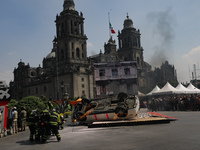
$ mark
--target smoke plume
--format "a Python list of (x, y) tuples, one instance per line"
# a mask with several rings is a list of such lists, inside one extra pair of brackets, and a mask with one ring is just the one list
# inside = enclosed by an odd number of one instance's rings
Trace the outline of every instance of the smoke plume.
[(168, 9), (168, 10), (161, 12), (153, 12), (148, 14), (147, 16), (149, 21), (153, 26), (153, 37), (156, 37), (153, 39), (156, 39), (154, 43), (155, 43), (153, 50), (154, 51), (152, 56), (150, 60), (150, 64), (154, 67), (158, 67), (162, 65), (161, 64), (167, 60), (171, 60), (173, 55), (173, 41), (175, 37), (175, 34), (173, 29), (175, 22), (173, 17), (171, 13), (171, 9)]

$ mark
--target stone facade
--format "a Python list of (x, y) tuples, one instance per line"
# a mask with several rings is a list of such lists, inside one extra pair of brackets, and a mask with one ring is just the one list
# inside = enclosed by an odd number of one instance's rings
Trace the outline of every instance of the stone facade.
[(14, 69), (14, 81), (11, 85), (13, 90), (13, 97), (18, 100), (24, 97), (32, 95), (37, 96), (45, 95), (48, 98), (56, 99), (60, 99), (67, 96), (73, 98), (77, 97), (81, 97), (94, 98), (94, 72), (93, 65), (87, 58), (87, 37), (84, 33), (84, 18), (82, 13), (79, 14), (75, 9), (75, 5), (73, 0), (65, 0), (63, 6), (63, 10), (58, 16), (57, 14), (55, 22), (56, 24), (56, 32), (57, 34), (53, 41), (53, 48), (50, 54), (46, 55), (48, 56), (43, 59), (43, 67), (34, 68), (24, 64), (21, 60), (17, 68)]
[[(139, 29), (134, 28), (133, 22), (128, 15), (124, 22), (124, 26), (122, 30), (118, 32), (118, 36), (119, 48), (117, 49), (116, 43), (111, 36), (108, 42), (104, 44), (104, 53), (101, 52), (97, 55), (87, 58), (87, 37), (84, 32), (84, 20), (83, 13), (75, 11), (75, 5), (73, 0), (64, 0), (63, 6), (63, 10), (60, 14), (56, 16), (56, 35), (53, 41), (53, 46), (52, 50), (43, 60), (43, 66), (35, 67), (30, 67), (30, 64), (25, 65), (25, 63), (21, 61), (18, 63), (18, 67), (14, 69), (14, 82), (10, 82), (10, 88), (12, 92), (12, 97), (17, 100), (19, 100), (24, 97), (33, 95), (38, 97), (42, 95), (57, 100), (67, 96), (72, 98), (79, 97), (83, 97), (92, 98), (96, 97), (97, 92), (96, 87), (101, 89), (100, 84), (101, 86), (100, 80), (95, 82), (96, 78), (94, 78), (94, 70), (100, 67), (99, 63), (115, 64), (114, 66), (123, 62), (134, 62), (137, 69), (137, 79), (131, 79), (131, 85), (124, 82), (125, 81), (129, 82), (129, 79), (117, 79), (117, 82), (121, 82), (122, 87), (127, 86), (130, 90), (133, 86), (133, 92), (136, 88), (136, 83), (140, 92), (148, 93), (157, 83), (164, 82), (168, 80), (177, 82), (177, 76), (176, 78), (175, 68), (167, 63), (163, 64), (163, 67), (152, 70), (150, 65), (144, 61), (144, 57), (143, 54), (144, 50), (141, 45), (141, 35)], [(110, 82), (109, 78), (102, 87), (106, 87)], [(109, 68), (116, 68), (110, 65)], [(94, 69), (94, 62), (96, 67)], [(127, 67), (131, 69), (131, 66)]]

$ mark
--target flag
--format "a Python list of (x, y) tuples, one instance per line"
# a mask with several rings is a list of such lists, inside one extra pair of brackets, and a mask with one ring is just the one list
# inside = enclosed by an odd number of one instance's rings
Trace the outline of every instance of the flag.
[(112, 23), (109, 23), (110, 25), (110, 30), (112, 34), (115, 34), (116, 33), (115, 30), (114, 30), (112, 25), (111, 24)]

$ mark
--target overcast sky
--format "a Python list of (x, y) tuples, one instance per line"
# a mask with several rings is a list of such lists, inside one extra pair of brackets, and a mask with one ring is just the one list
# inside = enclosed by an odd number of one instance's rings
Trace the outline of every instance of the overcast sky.
[[(160, 66), (164, 60), (168, 60), (170, 64), (174, 64), (177, 71), (178, 79), (179, 82), (189, 82), (191, 78), (191, 73), (194, 68), (194, 64), (196, 64), (197, 72), (197, 76), (200, 75), (199, 71), (200, 53), (200, 0), (74, 0), (75, 4), (75, 8), (78, 12), (82, 12), (85, 19), (84, 29), (88, 39), (87, 43), (88, 55), (89, 56), (100, 53), (100, 49), (104, 52), (104, 43), (108, 41), (109, 39), (108, 12), (110, 12), (110, 17), (111, 23), (117, 33), (123, 29), (123, 24), (128, 12), (129, 17), (133, 20), (135, 28), (140, 30), (141, 36), (141, 43), (144, 50), (144, 60), (154, 67), (155, 66)], [(63, 0), (1, 0), (0, 5), (0, 80), (5, 80), (8, 84), (13, 78), (13, 73), (14, 69), (21, 60), (32, 67), (42, 66), (42, 60), (52, 51), (52, 41), (56, 35), (56, 28), (55, 23), (56, 15), (60, 13), (63, 9)], [(118, 44), (117, 34), (113, 35), (113, 37)]]

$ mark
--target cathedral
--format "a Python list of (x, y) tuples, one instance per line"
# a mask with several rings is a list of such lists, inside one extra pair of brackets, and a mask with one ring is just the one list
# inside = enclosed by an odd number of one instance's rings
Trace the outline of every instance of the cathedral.
[[(98, 94), (96, 93), (101, 93), (101, 89), (100, 82), (96, 81), (95, 72), (98, 66), (99, 71), (103, 70), (99, 66), (103, 63), (111, 64), (111, 71), (114, 70), (113, 74), (119, 83), (126, 83), (127, 89), (134, 92), (135, 95), (138, 90), (142, 92), (147, 92), (159, 82), (165, 81), (162, 79), (177, 81), (177, 79), (174, 67), (170, 67), (167, 61), (162, 68), (158, 68), (152, 71), (151, 66), (146, 62), (144, 60), (143, 54), (144, 50), (141, 45), (140, 30), (134, 27), (132, 19), (130, 19), (128, 13), (124, 22), (124, 26), (122, 30), (118, 32), (118, 42), (119, 48), (117, 49), (116, 41), (111, 36), (107, 43), (104, 44), (104, 52), (100, 51), (98, 55), (87, 57), (87, 37), (84, 31), (84, 20), (83, 13), (75, 11), (75, 4), (73, 0), (64, 0), (62, 12), (56, 16), (56, 35), (53, 40), (53, 46), (52, 50), (43, 60), (43, 66), (36, 67), (32, 67), (28, 64), (26, 65), (22, 60), (18, 63), (18, 67), (14, 69), (14, 81), (9, 84), (12, 91), (12, 97), (17, 100), (19, 100), (24, 97), (32, 95), (39, 97), (43, 95), (50, 99), (56, 100), (68, 97), (74, 98), (79, 97), (86, 97), (90, 99), (95, 98)], [(135, 75), (131, 77), (119, 78), (118, 73), (116, 69), (120, 69), (120, 67), (116, 68), (116, 65), (122, 66), (125, 64), (127, 65), (123, 69), (124, 75), (131, 76), (131, 69)], [(166, 69), (163, 73), (163, 68), (165, 69), (169, 66), (171, 74)], [(102, 91), (106, 91), (106, 85), (105, 84)], [(109, 80), (103, 83), (110, 83), (111, 76)], [(164, 79), (160, 76), (166, 77)], [(107, 91), (105, 94), (110, 92)], [(102, 75), (102, 72), (99, 74)]]
[(78, 13), (75, 9), (75, 5), (73, 0), (65, 0), (63, 6), (63, 10), (58, 16), (57, 14), (55, 22), (56, 24), (56, 36), (53, 41), (53, 48), (50, 54), (47, 55), (43, 60), (43, 67), (40, 66), (36, 68), (30, 67), (29, 64), (25, 65), (25, 63), (21, 61), (18, 63), (18, 67), (14, 69), (14, 81), (11, 88), (16, 90), (13, 90), (13, 98), (18, 100), (22, 98), (30, 95), (39, 96), (43, 95), (51, 99), (60, 99), (66, 97), (81, 97), (94, 98), (94, 84), (93, 64), (88, 60), (87, 55), (87, 37), (84, 32), (84, 18), (82, 13)]

